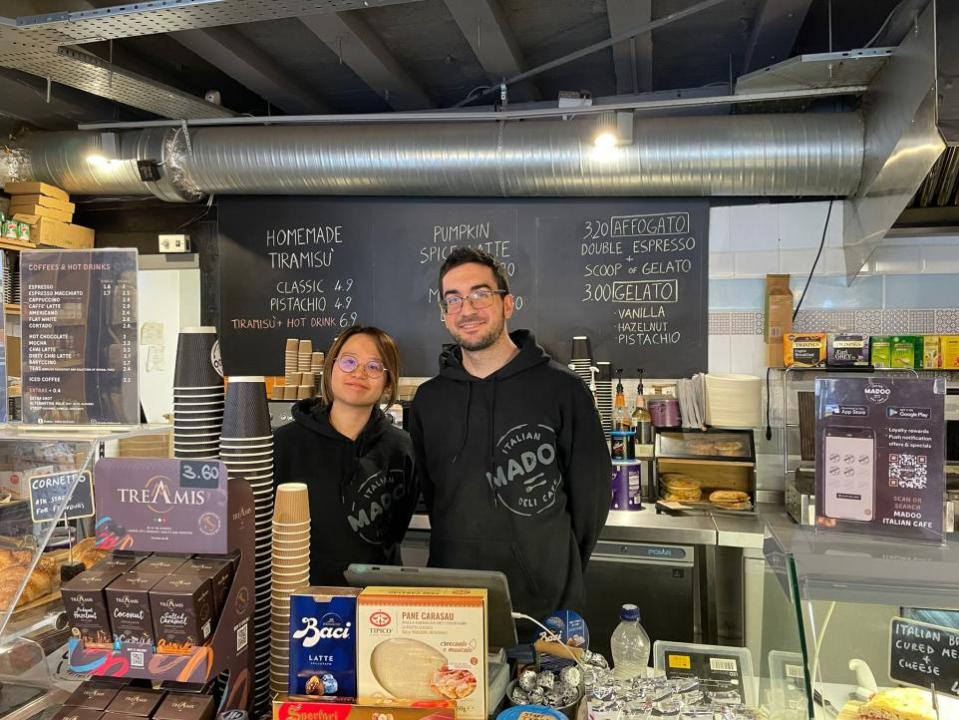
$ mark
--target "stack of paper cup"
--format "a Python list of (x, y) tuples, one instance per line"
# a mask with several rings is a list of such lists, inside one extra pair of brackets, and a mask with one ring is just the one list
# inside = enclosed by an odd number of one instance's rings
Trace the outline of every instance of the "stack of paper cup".
[(310, 520), (308, 487), (301, 483), (285, 483), (277, 487), (273, 520), (271, 646), (271, 668), (270, 679), (273, 692), (288, 693), (289, 671), (290, 597), (292, 593), (309, 585), (310, 543)]
[(312, 341), (307, 339), (305, 340), (300, 340), (298, 348), (298, 362), (297, 371), (302, 372), (310, 372), (311, 368), (312, 348)]
[(216, 329), (212, 327), (184, 328), (179, 334), (175, 367), (174, 388), (174, 457), (184, 459), (217, 459), (224, 411), (224, 393), (223, 380), (216, 367), (214, 360), (216, 344)]
[(226, 398), (220, 449), (220, 458), (226, 466), (230, 478), (246, 480), (251, 485), (254, 497), (255, 539), (254, 675), (253, 680), (254, 704), (254, 717), (268, 712), (270, 699), (269, 666), (272, 524), (274, 507), (273, 494), (273, 440), (265, 388), (265, 378), (261, 376), (234, 376), (229, 378)]
[(299, 340), (295, 338), (291, 338), (286, 340), (284, 360), (284, 374), (294, 373), (298, 371), (298, 360)]

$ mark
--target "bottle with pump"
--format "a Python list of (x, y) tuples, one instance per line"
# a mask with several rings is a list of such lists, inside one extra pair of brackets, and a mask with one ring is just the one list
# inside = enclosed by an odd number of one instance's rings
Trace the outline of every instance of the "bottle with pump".
[(651, 417), (646, 405), (642, 376), (644, 371), (641, 367), (637, 369), (639, 380), (635, 404), (631, 419), (632, 428), (635, 434), (636, 456), (641, 458), (647, 454), (646, 449), (653, 444)]
[(648, 635), (640, 623), (640, 612), (638, 606), (631, 604), (624, 604), (621, 609), (620, 614), (621, 621), (612, 633), (610, 643), (613, 662), (613, 674), (618, 679), (625, 680), (637, 677), (646, 677), (648, 670), (650, 651), (650, 641)]
[(623, 369), (617, 369), (617, 380), (612, 419), (612, 430), (618, 432), (631, 432), (631, 419), (627, 407), (624, 389), (622, 382)]

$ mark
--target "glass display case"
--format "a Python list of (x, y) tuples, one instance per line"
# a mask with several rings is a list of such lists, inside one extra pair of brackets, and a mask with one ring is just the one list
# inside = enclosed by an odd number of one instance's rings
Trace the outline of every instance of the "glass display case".
[(71, 679), (59, 674), (58, 666), (68, 635), (59, 591), (60, 583), (96, 563), (105, 553), (95, 548), (94, 523), (93, 466), (101, 456), (139, 454), (148, 446), (158, 451), (169, 446), (169, 429), (90, 428), (76, 429), (61, 427), (53, 429), (8, 426), (0, 430), (0, 718), (13, 719), (51, 716), (71, 688)]
[(754, 510), (755, 494), (755, 453), (753, 430), (720, 430), (711, 428), (707, 431), (693, 430), (657, 430), (655, 438), (656, 469), (660, 500), (677, 506), (719, 512), (750, 512)]
[[(861, 706), (876, 692), (899, 687), (927, 688), (915, 691), (921, 717), (935, 718), (935, 705), (940, 720), (959, 718), (959, 541), (955, 537), (944, 547), (866, 538), (772, 522), (768, 529), (764, 545), (765, 568), (760, 635), (749, 643), (757, 679), (759, 703), (769, 717), (790, 720), (817, 718), (859, 719)], [(892, 705), (903, 702), (893, 694)], [(931, 685), (937, 689), (934, 703)]]

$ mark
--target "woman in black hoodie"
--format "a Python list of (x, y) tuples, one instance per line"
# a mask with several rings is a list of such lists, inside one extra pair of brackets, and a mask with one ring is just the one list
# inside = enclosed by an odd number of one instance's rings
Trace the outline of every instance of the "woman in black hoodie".
[(355, 326), (338, 336), (327, 355), (323, 387), (324, 402), (318, 399), (301, 400), (293, 408), (293, 421), (275, 432), (275, 483), (302, 482), (308, 486), (311, 520), (310, 581), (313, 585), (344, 585), (343, 572), (350, 563), (400, 564), (400, 545), (414, 511), (418, 493), (414, 477), (412, 443), (406, 432), (392, 425), (378, 406), (381, 400), (395, 401), (399, 371), (399, 356), (394, 340), (385, 332), (374, 327)]

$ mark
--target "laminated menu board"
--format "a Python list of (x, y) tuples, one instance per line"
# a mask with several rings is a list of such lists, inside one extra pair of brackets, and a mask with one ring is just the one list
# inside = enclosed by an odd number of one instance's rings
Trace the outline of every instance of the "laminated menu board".
[(818, 527), (870, 534), (942, 542), (944, 535), (945, 457), (945, 379), (830, 378), (816, 380), (816, 449), (817, 467), (816, 490), (816, 518)]
[(24, 251), (21, 256), (23, 422), (29, 424), (137, 424), (139, 419), (137, 343), (137, 250), (109, 249), (105, 250), (44, 250)]

